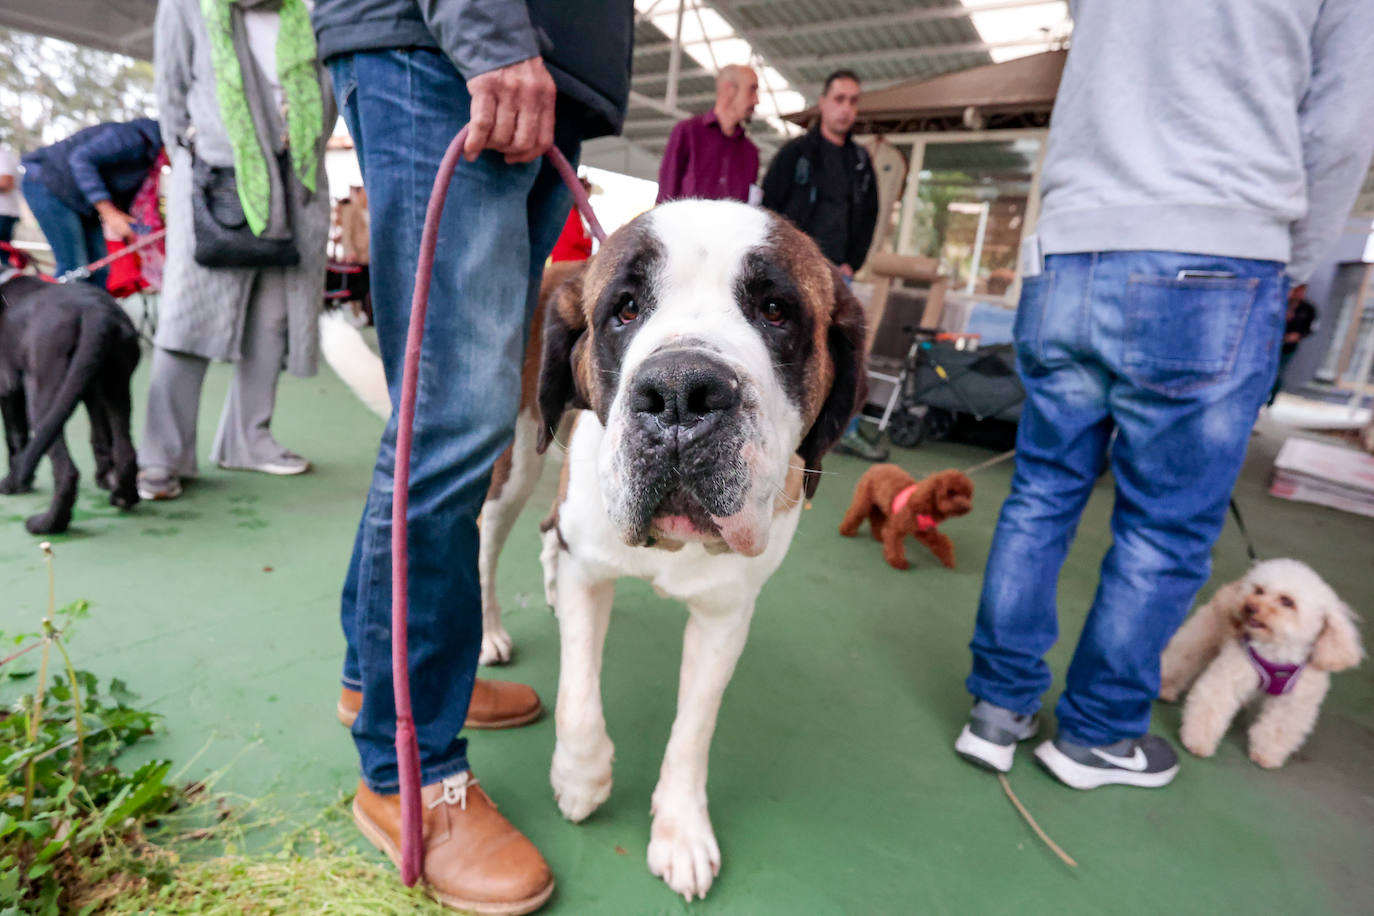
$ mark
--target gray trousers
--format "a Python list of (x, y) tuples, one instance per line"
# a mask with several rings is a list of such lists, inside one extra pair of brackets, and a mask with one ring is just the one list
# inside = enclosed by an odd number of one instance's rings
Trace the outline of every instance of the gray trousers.
[[(273, 439), (269, 428), (274, 408), (277, 385), (287, 350), (287, 288), (281, 268), (260, 269), (247, 305), (241, 352), (228, 393), (210, 456), (214, 462), (237, 467), (252, 467), (282, 456), (287, 450)], [(198, 411), (203, 380), (210, 360), (196, 355), (154, 347), (147, 412), (139, 459), (141, 469), (161, 468), (179, 476), (194, 476), (197, 471), (196, 443)]]

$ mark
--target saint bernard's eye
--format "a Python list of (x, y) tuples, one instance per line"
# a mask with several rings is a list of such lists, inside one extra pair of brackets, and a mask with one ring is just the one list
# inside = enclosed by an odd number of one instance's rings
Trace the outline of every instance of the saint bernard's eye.
[(621, 301), (616, 313), (617, 320), (622, 324), (627, 324), (636, 320), (639, 316), (640, 312), (639, 307), (632, 297), (626, 296)]
[(776, 300), (771, 299), (765, 301), (760, 310), (762, 317), (770, 324), (779, 327), (786, 323), (786, 311), (782, 305)]

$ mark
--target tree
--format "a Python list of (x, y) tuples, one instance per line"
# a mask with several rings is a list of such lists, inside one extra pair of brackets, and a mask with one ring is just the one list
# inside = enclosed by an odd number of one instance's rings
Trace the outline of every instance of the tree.
[(82, 128), (103, 121), (119, 121), (157, 115), (151, 63), (112, 53), (83, 47), (60, 40), (0, 27), (0, 77), (0, 140), (22, 153), (62, 139)]

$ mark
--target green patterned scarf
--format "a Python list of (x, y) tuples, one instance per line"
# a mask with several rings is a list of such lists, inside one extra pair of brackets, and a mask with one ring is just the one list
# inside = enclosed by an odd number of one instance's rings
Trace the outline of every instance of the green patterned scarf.
[(268, 224), (273, 184), (269, 171), (272, 146), (259, 137), (240, 62), (241, 55), (234, 45), (234, 8), (278, 8), (280, 28), (276, 46), (276, 74), (286, 100), (286, 123), (293, 173), (309, 192), (316, 188), (318, 148), (323, 131), (323, 100), (316, 65), (317, 50), (307, 8), (301, 0), (200, 0), (210, 39), (212, 60), (221, 115), (233, 149), (238, 192), (250, 229), (259, 236)]

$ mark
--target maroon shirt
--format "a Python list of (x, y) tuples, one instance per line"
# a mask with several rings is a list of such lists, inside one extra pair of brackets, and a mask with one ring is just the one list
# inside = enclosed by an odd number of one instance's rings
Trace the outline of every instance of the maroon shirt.
[(729, 137), (724, 134), (713, 110), (681, 121), (673, 128), (661, 161), (657, 203), (679, 198), (732, 199), (748, 203), (750, 185), (756, 181), (759, 168), (759, 154), (756, 146), (747, 136), (741, 123)]

